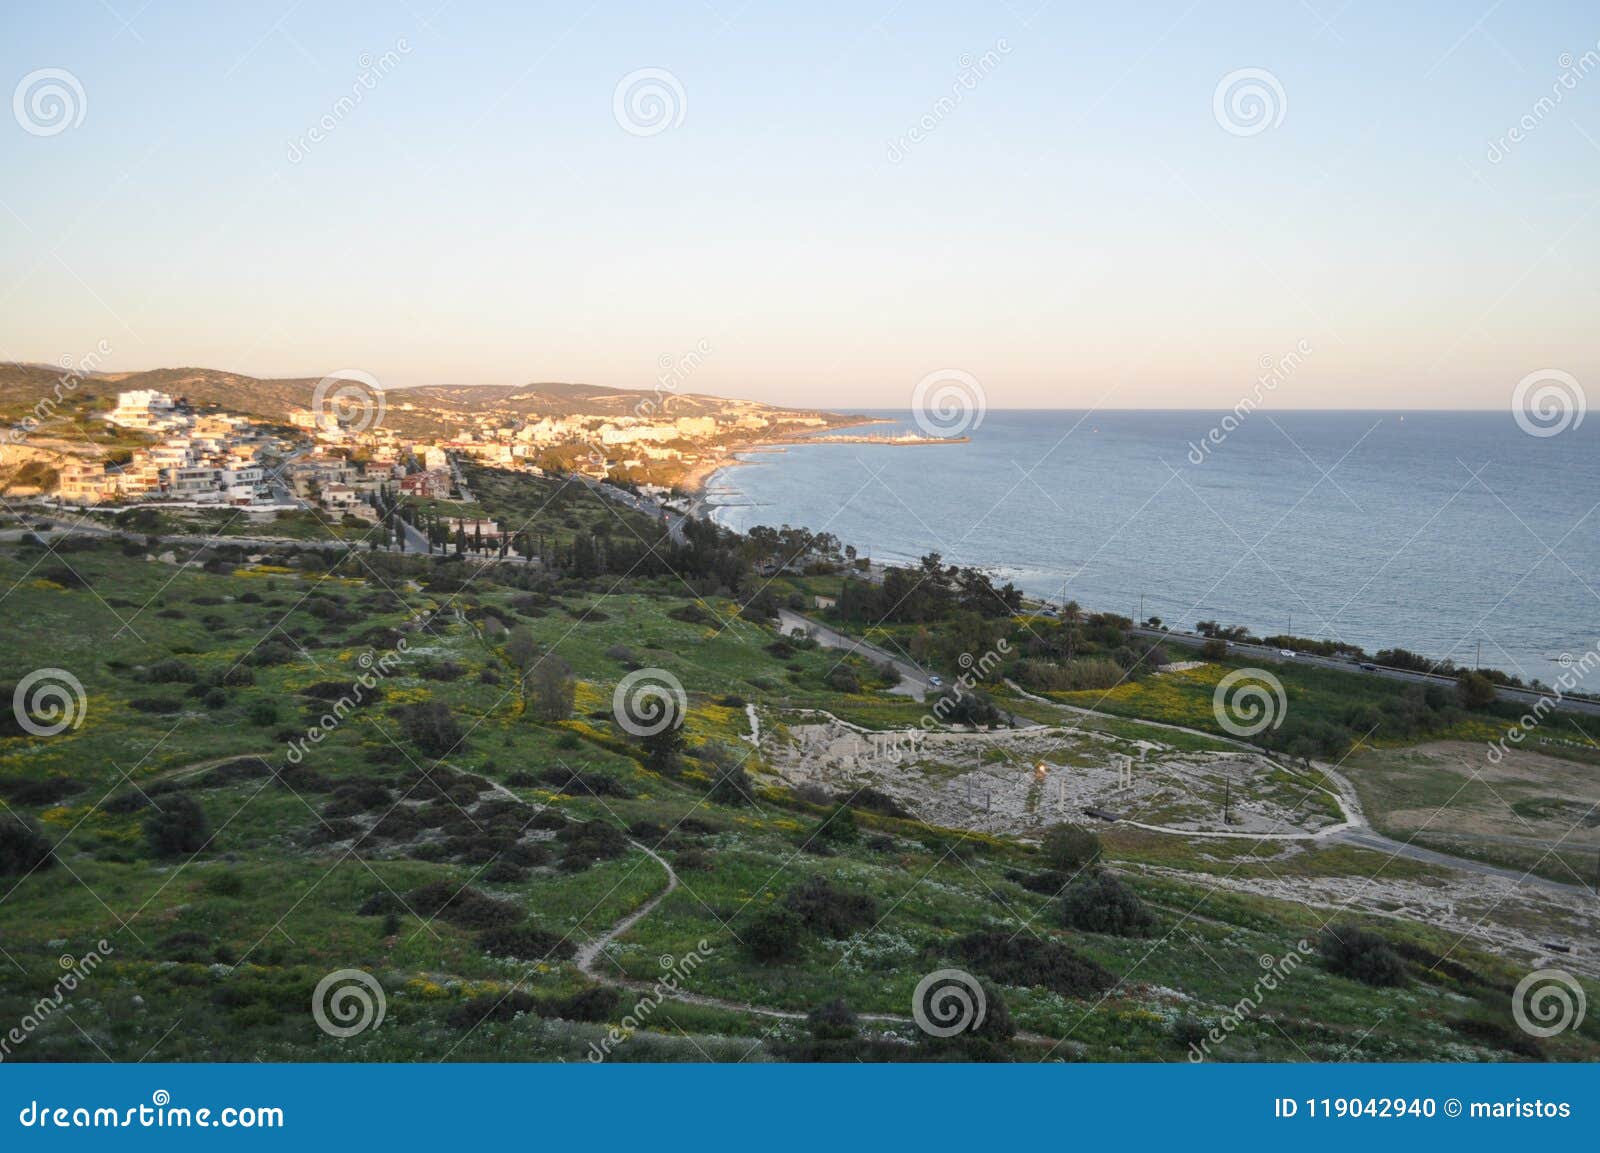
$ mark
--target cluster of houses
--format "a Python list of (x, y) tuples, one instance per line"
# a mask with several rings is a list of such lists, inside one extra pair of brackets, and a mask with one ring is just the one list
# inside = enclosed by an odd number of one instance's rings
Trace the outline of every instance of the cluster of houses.
[[(274, 429), (233, 414), (195, 411), (185, 401), (154, 390), (124, 391), (103, 418), (113, 426), (152, 435), (153, 443), (137, 448), (122, 467), (108, 467), (104, 461), (76, 457), (60, 469), (59, 498), (65, 502), (84, 505), (157, 499), (188, 504), (280, 508), (315, 505), (330, 513), (372, 520), (377, 492), (384, 487), (421, 499), (470, 499), (453, 458), (470, 458), (495, 467), (542, 474), (538, 461), (546, 452), (583, 447), (574, 466), (569, 456), (561, 464), (603, 478), (615, 467), (630, 470), (669, 460), (689, 464), (719, 451), (719, 440), (729, 435), (759, 433), (775, 423), (759, 406), (740, 401), (714, 416), (580, 414), (526, 419), (505, 412), (462, 414), (464, 426), (449, 439), (405, 437), (380, 421), (344, 421), (332, 410), (292, 409), (287, 423), (303, 435), (285, 439), (282, 428)], [(820, 417), (788, 413), (780, 419), (786, 425), (825, 424)], [(279, 464), (271, 471), (262, 462), (269, 456)], [(403, 400), (393, 406), (403, 412), (413, 407)]]
[(116, 407), (104, 416), (109, 424), (159, 435), (161, 439), (146, 447), (137, 448), (122, 467), (109, 468), (103, 460), (73, 459), (60, 470), (59, 495), (66, 502), (85, 505), (162, 498), (196, 504), (252, 505), (272, 502), (272, 485), (260, 458), (284, 447), (276, 436), (242, 417), (226, 414), (197, 414), (165, 393), (143, 390), (121, 393)]

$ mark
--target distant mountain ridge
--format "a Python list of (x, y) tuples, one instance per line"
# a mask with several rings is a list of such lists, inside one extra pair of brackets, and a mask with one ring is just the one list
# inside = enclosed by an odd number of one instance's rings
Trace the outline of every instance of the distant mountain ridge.
[[(634, 415), (645, 401), (644, 415), (703, 416), (731, 410), (834, 415), (818, 409), (788, 409), (759, 402), (655, 389), (616, 389), (605, 386), (560, 382), (534, 382), (520, 385), (431, 385), (385, 390), (385, 400), (394, 424), (419, 432), (450, 432), (461, 417), (501, 413), (512, 419), (587, 413), (618, 417)], [(187, 398), (191, 404), (209, 405), (272, 422), (285, 423), (291, 410), (310, 407), (319, 378), (257, 378), (227, 371), (195, 367), (177, 367), (134, 372), (93, 373), (76, 379), (70, 390), (75, 404), (113, 400), (121, 390), (151, 389)], [(0, 416), (15, 417), (74, 380), (68, 370), (46, 364), (0, 363)]]

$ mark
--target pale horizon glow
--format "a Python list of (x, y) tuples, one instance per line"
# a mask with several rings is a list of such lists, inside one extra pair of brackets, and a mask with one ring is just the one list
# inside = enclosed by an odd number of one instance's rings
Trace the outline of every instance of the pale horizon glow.
[[(693, 357), (679, 389), (813, 408), (903, 410), (926, 374), (956, 368), (980, 380), (990, 409), (1230, 409), (1252, 390), (1265, 362), (1296, 361), (1262, 403), (1267, 409), (1504, 410), (1519, 379), (1548, 368), (1599, 383), (1600, 16), (1576, 1), (1493, 8), (1240, 4), (1216, 11), (1185, 3), (1083, 9), (952, 5), (488, 5), (229, 8), (72, 2), (0, 13), (0, 79), (7, 94), (38, 69), (66, 69), (83, 87), (82, 123), (43, 136), (0, 114), (0, 360), (60, 364), (109, 348), (97, 366), (114, 373), (180, 365), (310, 379), (355, 366), (390, 386), (567, 382), (648, 389), (669, 364)], [(613, 103), (619, 80), (643, 68), (666, 70), (681, 88), (680, 121), (651, 136), (624, 131)], [(1241, 69), (1265, 69), (1282, 88), (1281, 120), (1252, 135), (1226, 131), (1213, 104), (1219, 80)]]

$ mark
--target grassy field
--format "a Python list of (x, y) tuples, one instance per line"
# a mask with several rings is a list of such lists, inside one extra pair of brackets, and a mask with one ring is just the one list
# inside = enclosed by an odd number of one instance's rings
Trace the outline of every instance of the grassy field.
[[(1032, 842), (959, 834), (860, 805), (841, 819), (825, 798), (786, 789), (748, 742), (748, 703), (772, 726), (816, 708), (872, 730), (916, 725), (926, 710), (908, 698), (830, 688), (838, 654), (786, 643), (715, 583), (661, 576), (576, 578), (365, 554), (338, 561), (282, 549), (253, 562), (225, 549), (149, 561), (146, 548), (101, 541), (58, 549), (0, 545), (0, 680), (6, 688), (42, 668), (65, 671), (83, 687), (77, 725), (50, 737), (12, 728), (0, 735), (0, 798), (54, 846), (52, 863), (0, 876), (0, 1022), (35, 1020), (9, 1060), (580, 1060), (635, 1008), (640, 995), (614, 980), (654, 981), (670, 961), (704, 951), (686, 987), (716, 1003), (663, 1002), (614, 1049), (614, 1060), (840, 1058), (1184, 1060), (1196, 1039), (1230, 1021), (1215, 1060), (1592, 1058), (1600, 1055), (1596, 1022), (1535, 1045), (1512, 1026), (1507, 995), (1525, 967), (1417, 920), (1373, 920), (1407, 960), (1403, 986), (1375, 988), (1305, 959), (1256, 1012), (1234, 1012), (1272, 959), (1315, 943), (1328, 913), (1210, 885), (1206, 877), (1365, 876), (1383, 857), (1347, 847), (1288, 855), (1249, 841), (1207, 843), (1114, 827), (1104, 831), (1105, 856), (1151, 917), (1137, 936), (1066, 927), (1049, 863)], [(855, 1013), (907, 1017), (920, 978), (948, 966), (976, 971), (1020, 1031), (978, 1049), (932, 1045), (909, 1021), (863, 1022), (855, 1047), (818, 1050), (804, 1023), (770, 1015), (843, 999)], [(684, 687), (684, 750), (669, 771), (652, 768), (650, 748), (617, 724), (612, 692), (635, 670), (659, 670)], [(330, 972), (370, 973), (387, 1001), (383, 1025), (342, 1040), (317, 1027), (312, 990)], [(541, 513), (478, 481), (487, 516), (526, 513), (548, 533), (592, 531), (615, 514), (582, 501)], [(571, 715), (545, 719), (512, 651), (519, 643), (571, 670)], [(1203, 677), (1115, 701), (1114, 711), (1190, 723), (1207, 692)], [(821, 879), (832, 897), (779, 957), (761, 959), (758, 943), (803, 886)], [(667, 872), (641, 845), (675, 868), (680, 884), (597, 959), (600, 983), (577, 967), (575, 951), (667, 889)], [(104, 961), (66, 1006), (40, 1016), (69, 956), (80, 957), (105, 940)], [(204, 816), (204, 845), (172, 852), (153, 839), (152, 825), (193, 805)], [(730, 749), (751, 775), (753, 803), (708, 791)], [(1385, 875), (1442, 885), (1446, 871), (1399, 861)], [(1089, 717), (1082, 723), (1124, 736), (1150, 734), (1132, 721)], [(367, 678), (359, 704), (339, 706)]]

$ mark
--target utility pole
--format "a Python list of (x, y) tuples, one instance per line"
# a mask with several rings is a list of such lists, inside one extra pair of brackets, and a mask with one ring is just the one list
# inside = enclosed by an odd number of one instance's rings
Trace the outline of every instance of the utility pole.
[(1477, 643), (1477, 653), (1475, 659), (1475, 670), (1481, 669), (1481, 638)]

